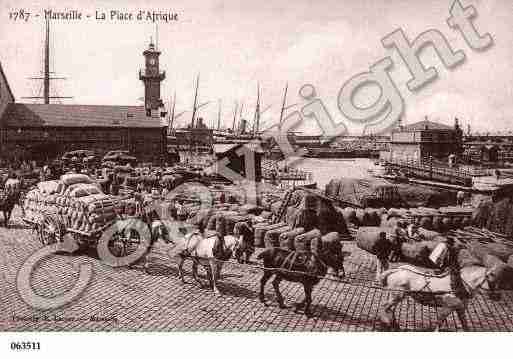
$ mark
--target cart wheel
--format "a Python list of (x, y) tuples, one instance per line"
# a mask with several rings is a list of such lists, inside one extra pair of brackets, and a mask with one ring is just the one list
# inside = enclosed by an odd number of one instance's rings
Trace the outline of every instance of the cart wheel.
[(40, 242), (44, 245), (50, 245), (62, 241), (64, 233), (63, 226), (61, 222), (57, 217), (53, 215), (49, 215), (44, 217), (40, 226), (39, 231), (39, 238)]
[(109, 248), (112, 254), (117, 257), (124, 257), (129, 255), (135, 251), (142, 242), (138, 232), (134, 229), (127, 229), (120, 232), (115, 232), (109, 242)]

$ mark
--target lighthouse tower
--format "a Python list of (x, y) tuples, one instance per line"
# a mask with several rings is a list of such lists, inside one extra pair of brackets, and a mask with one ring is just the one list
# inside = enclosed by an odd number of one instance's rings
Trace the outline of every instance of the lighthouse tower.
[(145, 107), (147, 115), (150, 116), (157, 114), (158, 116), (158, 111), (163, 105), (160, 95), (160, 84), (165, 78), (165, 71), (160, 72), (159, 65), (159, 57), (161, 52), (156, 49), (152, 41), (150, 41), (149, 47), (142, 53), (145, 58), (145, 68), (139, 71), (139, 77), (142, 82), (143, 81), (145, 88)]

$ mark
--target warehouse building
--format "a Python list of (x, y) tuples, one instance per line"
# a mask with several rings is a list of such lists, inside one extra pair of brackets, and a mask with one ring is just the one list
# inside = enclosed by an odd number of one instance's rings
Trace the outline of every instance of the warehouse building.
[(390, 143), (390, 151), (386, 154), (391, 160), (412, 161), (425, 161), (431, 158), (440, 159), (445, 159), (452, 155), (459, 156), (462, 151), (462, 146), (463, 134), (456, 119), (454, 127), (426, 120), (397, 128), (391, 132)]
[(99, 155), (111, 150), (128, 150), (142, 161), (156, 162), (164, 159), (167, 152), (165, 125), (161, 122), (162, 110), (162, 102), (160, 98), (160, 82), (165, 78), (165, 74), (159, 70), (158, 58), (160, 54), (151, 43), (143, 54), (146, 61), (146, 68), (140, 71), (139, 76), (145, 87), (145, 106), (110, 106), (88, 105), (38, 104), (26, 104), (16, 102), (4, 72), (0, 63), (0, 155), (3, 159), (34, 160), (44, 160), (58, 157), (67, 151), (85, 149), (92, 150)]

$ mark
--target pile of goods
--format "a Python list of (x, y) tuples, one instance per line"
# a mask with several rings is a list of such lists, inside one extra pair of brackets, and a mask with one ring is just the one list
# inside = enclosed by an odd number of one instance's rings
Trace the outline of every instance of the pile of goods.
[(97, 184), (87, 176), (82, 174), (71, 174), (61, 176), (60, 180), (40, 182), (36, 188), (27, 193), (23, 205), (25, 212), (25, 220), (35, 224), (41, 224), (46, 216), (51, 216), (66, 228), (86, 233), (90, 233), (98, 230), (109, 223), (119, 215), (135, 214), (135, 202), (131, 205), (108, 195), (102, 193)]
[(495, 267), (499, 269), (499, 279), (500, 277), (499, 287), (503, 289), (513, 289), (513, 241), (511, 237), (487, 230), (474, 227), (467, 227), (462, 230), (454, 230), (447, 233), (446, 236), (451, 237), (460, 244), (461, 248), (458, 259), (460, 266), (473, 265), (481, 265), (490, 268)]
[(416, 185), (400, 183), (394, 183), (381, 179), (368, 179), (341, 178), (332, 180), (325, 186), (325, 195), (353, 204), (357, 207), (383, 207), (387, 208), (396, 207), (414, 207), (423, 206), (436, 207), (448, 205), (454, 202), (456, 198), (453, 192), (441, 189), (434, 189), (427, 186)]
[(513, 195), (508, 195), (494, 201), (491, 199), (481, 202), (478, 206), (474, 214), (474, 221), (476, 226), (486, 228), (491, 231), (498, 232), (509, 236), (513, 236)]
[(78, 198), (61, 198), (59, 214), (63, 216), (65, 225), (69, 229), (73, 229), (80, 232), (87, 233), (96, 232), (106, 225), (111, 223), (119, 214), (124, 213), (127, 207), (122, 203), (113, 197), (103, 194), (93, 195)]
[(409, 209), (401, 208), (393, 208), (387, 209), (383, 208), (377, 209), (372, 208), (360, 209), (356, 209), (349, 207), (342, 209), (338, 208), (338, 210), (343, 216), (346, 221), (356, 227), (365, 226), (379, 226), (392, 227), (400, 220), (415, 224), (423, 228), (440, 232), (445, 232), (449, 230), (467, 227), (473, 223), (473, 209), (465, 207), (442, 207), (437, 209), (422, 207)]
[(34, 223), (41, 223), (45, 214), (54, 214), (58, 213), (57, 198), (63, 195), (59, 194), (64, 190), (64, 183), (57, 181), (45, 181), (38, 184), (36, 188), (28, 192), (25, 198), (23, 205), (25, 213), (25, 220)]
[[(513, 240), (504, 235), (470, 226), (462, 229), (449, 230), (442, 235), (441, 233), (420, 228), (418, 232), (420, 236), (417, 240), (410, 240), (400, 244), (400, 261), (427, 268), (437, 268), (441, 264), (433, 262), (433, 254), (440, 243), (446, 242), (448, 237), (453, 239), (458, 252), (458, 260), (460, 267), (475, 265), (490, 268), (494, 267), (499, 278), (499, 289), (513, 289)], [(397, 242), (396, 234), (394, 227), (359, 227), (356, 236), (356, 243), (359, 248), (379, 257), (388, 258), (393, 247)]]

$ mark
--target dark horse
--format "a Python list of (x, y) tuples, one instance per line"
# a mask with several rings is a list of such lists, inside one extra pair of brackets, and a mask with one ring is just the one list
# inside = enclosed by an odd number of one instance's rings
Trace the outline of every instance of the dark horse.
[(20, 192), (16, 190), (0, 190), (0, 212), (2, 212), (4, 217), (4, 226), (7, 227), (14, 207), (19, 202), (20, 196)]
[(328, 266), (338, 270), (344, 270), (343, 263), (344, 257), (341, 249), (339, 253), (330, 253), (322, 252), (319, 255), (308, 251), (291, 251), (280, 248), (274, 247), (265, 250), (257, 256), (257, 259), (263, 259), (264, 273), (260, 282), (260, 292), (259, 297), (260, 301), (266, 305), (264, 294), (264, 289), (267, 282), (274, 274), (275, 276), (272, 282), (276, 295), (277, 300), (280, 308), (285, 308), (283, 297), (280, 292), (279, 287), (280, 282), (284, 280), (303, 284), (305, 295), (304, 301), (295, 304), (295, 313), (304, 308), (304, 315), (311, 316), (310, 308), (312, 301), (312, 295), (313, 287), (320, 282), (321, 278), (327, 274)]
[(254, 253), (255, 249), (254, 240), (254, 233), (252, 225), (250, 221), (246, 221), (235, 223), (234, 230), (234, 236), (240, 239), (240, 244), (235, 251), (234, 256), (237, 261), (242, 264), (246, 263), (250, 263), (250, 256)]

